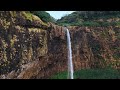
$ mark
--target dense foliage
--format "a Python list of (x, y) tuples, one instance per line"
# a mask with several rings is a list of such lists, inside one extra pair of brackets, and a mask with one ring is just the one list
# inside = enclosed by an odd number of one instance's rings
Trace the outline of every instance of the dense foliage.
[(42, 20), (45, 22), (51, 22), (55, 23), (56, 22), (54, 18), (51, 16), (50, 15), (50, 14), (44, 11), (29, 11), (32, 13), (37, 16)]
[[(109, 68), (105, 68), (107, 69), (85, 69), (79, 70), (74, 72), (74, 79), (119, 79), (120, 78), (120, 74), (119, 71), (118, 71), (115, 69)], [(66, 72), (62, 72), (55, 75), (50, 78), (52, 79), (67, 79), (67, 72), (65, 71)]]
[[(71, 14), (65, 16), (58, 20), (57, 21), (58, 25), (69, 25), (84, 26), (103, 26), (116, 25), (120, 23), (120, 21), (115, 22), (117, 21), (108, 22), (107, 19), (114, 18), (120, 18), (120, 11), (77, 11), (75, 12), (74, 12)], [(98, 20), (103, 19), (103, 21), (100, 21)]]

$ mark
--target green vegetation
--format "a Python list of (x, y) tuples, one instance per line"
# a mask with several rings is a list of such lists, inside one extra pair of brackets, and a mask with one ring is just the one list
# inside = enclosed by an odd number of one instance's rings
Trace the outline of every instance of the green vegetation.
[[(74, 72), (74, 78), (77, 79), (119, 79), (120, 77), (120, 75), (118, 71), (114, 69), (110, 68), (105, 68), (107, 69), (85, 69), (79, 70)], [(59, 73), (51, 77), (51, 79), (67, 79), (67, 72), (63, 72)]]
[(28, 20), (32, 21), (33, 17), (32, 19), (32, 14), (29, 12), (23, 12), (23, 14), (27, 20)]
[(52, 76), (51, 79), (67, 79), (67, 71), (58, 73), (57, 74)]
[(120, 60), (120, 54), (119, 53), (115, 53), (114, 55), (113, 53), (113, 58), (117, 60)]
[(118, 40), (120, 40), (120, 31), (116, 31), (115, 33), (116, 33)]
[(71, 14), (65, 16), (58, 20), (57, 19), (57, 24), (60, 25), (65, 25), (70, 26), (68, 25), (79, 26), (98, 26), (96, 27), (101, 26), (99, 27), (104, 26), (116, 26), (114, 25), (120, 26), (120, 21), (118, 20), (119, 21), (111, 20), (109, 22), (109, 19), (120, 18), (120, 11), (78, 11), (74, 12)]
[(54, 18), (51, 16), (50, 15), (50, 14), (44, 11), (30, 11), (30, 12), (39, 17), (42, 21), (47, 22), (51, 22), (55, 23), (56, 22)]
[(100, 26), (100, 24), (96, 22), (91, 21), (88, 21), (84, 22), (77, 22), (65, 23), (58, 23), (58, 25), (65, 26), (63, 25), (68, 26)]

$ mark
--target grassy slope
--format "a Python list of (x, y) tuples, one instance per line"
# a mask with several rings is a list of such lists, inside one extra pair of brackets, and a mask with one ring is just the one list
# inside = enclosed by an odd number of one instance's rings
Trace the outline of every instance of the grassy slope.
[[(113, 69), (108, 68), (106, 69), (91, 69), (83, 70), (75, 71), (74, 74), (74, 78), (77, 79), (116, 79), (120, 78), (120, 75), (118, 71)], [(51, 79), (67, 79), (67, 72), (63, 72), (59, 73), (51, 77)]]

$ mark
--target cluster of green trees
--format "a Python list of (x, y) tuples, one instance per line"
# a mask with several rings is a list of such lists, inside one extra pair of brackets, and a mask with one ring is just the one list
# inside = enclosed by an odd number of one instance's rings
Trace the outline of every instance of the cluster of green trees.
[(31, 13), (39, 17), (42, 21), (46, 22), (50, 22), (55, 23), (57, 21), (51, 16), (50, 15), (50, 14), (45, 11), (30, 11)]
[(111, 26), (120, 25), (120, 21), (116, 21), (118, 22), (115, 21), (109, 22), (106, 21), (100, 22), (96, 20), (100, 19), (107, 20), (107, 19), (116, 17), (120, 18), (120, 11), (78, 11), (74, 12), (71, 14), (65, 16), (58, 20), (56, 20), (51, 16), (50, 15), (50, 14), (45, 11), (30, 11), (31, 13), (39, 17), (42, 21), (47, 22), (51, 22), (62, 26), (66, 25), (64, 26), (70, 26), (68, 25), (75, 26), (98, 26), (96, 27), (101, 26), (99, 27), (104, 26)]
[(120, 11), (78, 11), (74, 12), (71, 14), (65, 16), (58, 20), (57, 21), (58, 25), (69, 25), (84, 26), (105, 26), (114, 25), (118, 25), (120, 22), (119, 21), (117, 22), (103, 22), (93, 21), (95, 20), (102, 19), (106, 20), (107, 19), (116, 17), (120, 18)]

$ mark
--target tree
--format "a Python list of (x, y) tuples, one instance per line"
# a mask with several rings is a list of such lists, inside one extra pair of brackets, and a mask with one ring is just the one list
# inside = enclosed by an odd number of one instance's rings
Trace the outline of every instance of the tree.
[[(70, 24), (74, 25), (78, 25), (89, 26), (87, 25), (91, 26), (95, 26), (96, 24), (96, 26), (103, 25), (107, 26), (113, 24), (111, 25), (116, 25), (116, 21), (112, 22), (108, 22), (105, 20), (112, 18), (117, 18), (115, 17), (120, 18), (120, 11), (77, 11), (75, 12), (74, 12), (61, 18), (62, 19), (57, 20), (58, 25), (62, 25), (67, 24), (72, 25)], [(102, 23), (100, 20), (100, 19), (104, 20)]]
[(56, 22), (54, 18), (51, 16), (50, 15), (50, 14), (44, 11), (29, 11), (32, 13), (37, 16), (42, 20), (45, 22), (51, 22), (55, 23)]

